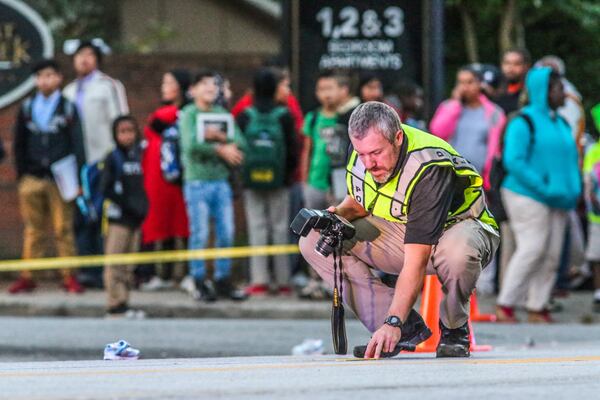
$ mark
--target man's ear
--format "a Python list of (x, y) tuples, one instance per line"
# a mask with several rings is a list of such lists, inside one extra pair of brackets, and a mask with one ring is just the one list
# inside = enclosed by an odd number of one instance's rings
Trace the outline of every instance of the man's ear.
[(396, 132), (395, 140), (397, 144), (400, 144), (402, 140), (404, 133), (402, 129), (401, 129)]

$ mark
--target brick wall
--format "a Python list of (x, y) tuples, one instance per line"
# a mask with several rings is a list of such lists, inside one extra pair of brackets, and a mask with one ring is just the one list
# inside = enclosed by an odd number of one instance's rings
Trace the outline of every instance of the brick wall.
[[(219, 71), (230, 79), (235, 99), (239, 98), (250, 85), (253, 72), (269, 55), (238, 55), (234, 56), (212, 55), (180, 55), (176, 54), (162, 55), (134, 55), (113, 55), (107, 58), (102, 69), (111, 76), (122, 81), (126, 89), (130, 108), (133, 114), (142, 125), (150, 112), (156, 108), (159, 102), (159, 88), (162, 74), (172, 68), (186, 68), (193, 71), (203, 68), (209, 68)], [(9, 156), (0, 165), (0, 258), (15, 258), (20, 256), (22, 241), (22, 222), (19, 215), (16, 191), (16, 185), (11, 152), (12, 140), (12, 128), (18, 107), (18, 103), (0, 110), (0, 138)], [(65, 73), (65, 83), (70, 82), (74, 77), (69, 58), (59, 57)], [(243, 223), (238, 227), (243, 230)]]

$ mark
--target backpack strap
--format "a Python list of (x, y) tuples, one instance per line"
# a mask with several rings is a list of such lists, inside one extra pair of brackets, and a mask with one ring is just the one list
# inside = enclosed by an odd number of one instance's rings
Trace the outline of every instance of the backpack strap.
[(63, 96), (61, 99), (61, 101), (63, 105), (63, 111), (66, 119), (69, 123), (73, 121), (74, 111), (75, 107), (74, 104)]
[(115, 174), (115, 180), (117, 181), (121, 180), (123, 173), (123, 166), (125, 161), (123, 156), (119, 149), (115, 148), (111, 153), (111, 156), (113, 163), (114, 161), (113, 170)]
[(32, 117), (32, 108), (33, 98), (29, 97), (23, 102), (22, 107), (22, 111), (26, 122), (27, 122), (31, 121)]
[(249, 107), (244, 111), (247, 113), (249, 119), (251, 119), (257, 117), (258, 115), (259, 114), (257, 109), (253, 106)]
[(312, 135), (315, 129), (317, 122), (318, 115), (320, 111), (320, 109), (315, 109), (313, 112), (313, 117), (310, 123), (309, 128), (310, 133), (312, 137)]
[(507, 128), (510, 122), (517, 118), (521, 117), (523, 119), (527, 126), (530, 134), (529, 139), (529, 148), (528, 152), (531, 153), (531, 151), (535, 142), (535, 129), (533, 121), (529, 115), (525, 113), (521, 112), (517, 112), (509, 114), (509, 121), (505, 125), (503, 130), (500, 136), (500, 147), (503, 152), (504, 146), (504, 140)]
[(533, 123), (533, 121), (529, 115), (525, 113), (519, 113), (518, 116), (522, 117), (526, 124), (527, 124), (529, 131), (529, 137), (528, 150), (527, 159), (529, 162), (535, 141), (535, 127)]
[(287, 107), (281, 106), (277, 106), (271, 111), (272, 115), (273, 115), (279, 119), (288, 112), (288, 111)]

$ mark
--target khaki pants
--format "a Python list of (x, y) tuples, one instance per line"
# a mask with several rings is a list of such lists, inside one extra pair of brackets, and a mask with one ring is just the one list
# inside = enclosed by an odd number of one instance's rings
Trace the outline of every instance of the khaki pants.
[[(18, 184), (18, 191), (21, 214), (25, 225), (24, 234), (23, 259), (41, 258), (45, 256), (46, 245), (48, 238), (46, 232), (48, 222), (50, 222), (55, 236), (58, 255), (63, 257), (75, 255), (75, 243), (73, 227), (73, 204), (65, 202), (60, 195), (56, 183), (49, 179), (38, 178), (30, 175), (25, 175)], [(71, 270), (62, 270), (63, 277), (67, 277), (71, 275)], [(22, 275), (29, 278), (32, 274), (28, 271), (23, 271)]]
[[(345, 243), (345, 254), (342, 258), (344, 269), (344, 301), (353, 311), (369, 331), (374, 332), (384, 323), (395, 290), (387, 286), (373, 274), (371, 269), (375, 269), (391, 274), (400, 274), (404, 263), (404, 242), (405, 226), (372, 216), (353, 221), (356, 228), (356, 235), (352, 240)], [(484, 229), (480, 223), (474, 220), (466, 220), (454, 225), (444, 232), (437, 245), (433, 246), (431, 259), (427, 267), (427, 274), (436, 274), (442, 284), (445, 296), (440, 305), (440, 320), (449, 328), (461, 327), (469, 318), (469, 300), (480, 273), (492, 258), (499, 242), (498, 236)], [(325, 258), (313, 250), (320, 235), (313, 230), (308, 236), (300, 239), (300, 250), (307, 261), (327, 283), (333, 286), (333, 256)]]
[[(257, 190), (245, 190), (244, 196), (249, 244), (253, 246), (262, 246), (270, 244), (281, 245), (289, 243), (289, 192), (287, 188), (261, 191)], [(250, 260), (250, 279), (252, 284), (266, 284), (270, 283), (267, 256), (252, 256)], [(274, 256), (274, 274), (276, 283), (280, 286), (289, 285), (291, 270), (289, 255)]]
[(503, 281), (510, 261), (515, 251), (516, 244), (514, 235), (509, 221), (504, 221), (499, 224), (501, 236), (500, 257), (499, 269), (498, 274), (499, 289), (501, 290), (503, 285)]
[[(109, 309), (128, 303), (129, 297), (129, 290), (133, 282), (133, 266), (117, 265), (108, 265), (104, 267), (104, 282), (106, 289)], [(140, 230), (117, 224), (109, 223), (105, 240), (105, 254), (112, 254), (133, 253), (139, 251), (140, 239)]]
[(499, 305), (513, 307), (522, 303), (525, 296), (527, 309), (533, 311), (541, 311), (546, 307), (556, 280), (565, 234), (567, 219), (567, 211), (552, 209), (545, 205), (530, 198), (502, 188), (502, 196), (509, 219), (510, 226), (515, 238), (516, 249), (505, 270), (500, 293), (497, 301)]

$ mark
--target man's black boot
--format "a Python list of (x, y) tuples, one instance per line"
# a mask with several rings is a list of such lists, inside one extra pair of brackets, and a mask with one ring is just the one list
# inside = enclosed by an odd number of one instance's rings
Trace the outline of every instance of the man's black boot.
[[(403, 324), (401, 330), (401, 336), (400, 340), (392, 352), (382, 352), (381, 357), (386, 358), (393, 357), (403, 350), (408, 351), (415, 351), (417, 345), (428, 339), (433, 334), (427, 326), (419, 313), (412, 308), (406, 320)], [(356, 358), (364, 358), (367, 346), (365, 345), (355, 346), (353, 353)]]
[(440, 330), (440, 341), (436, 350), (436, 358), (449, 357), (470, 357), (470, 339), (468, 321), (462, 326), (458, 328), (452, 329), (446, 328), (440, 320), (439, 324)]

